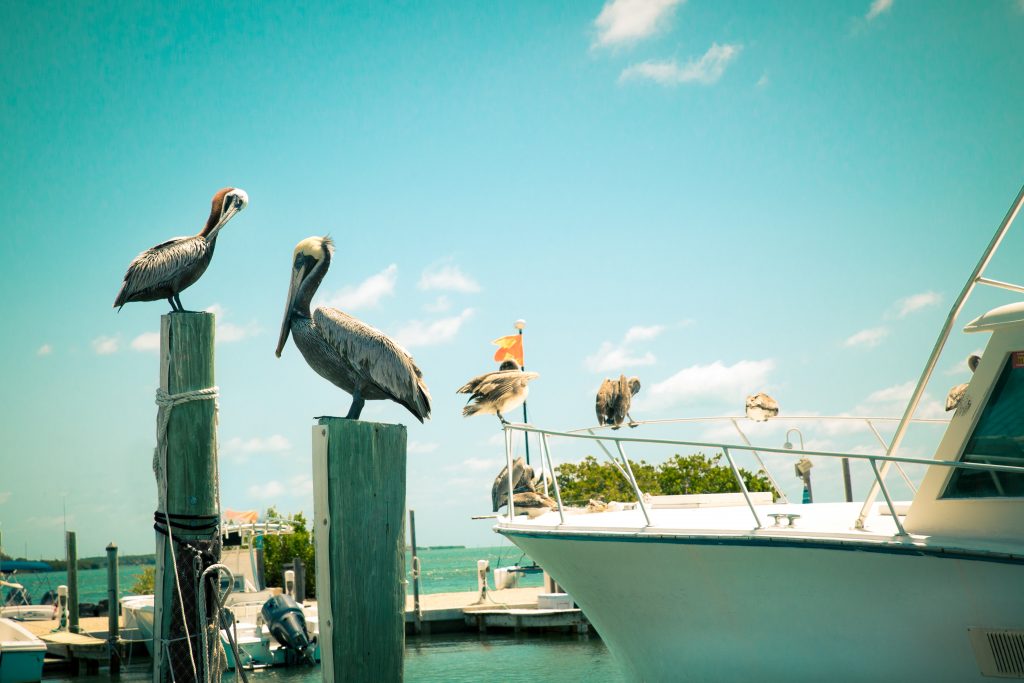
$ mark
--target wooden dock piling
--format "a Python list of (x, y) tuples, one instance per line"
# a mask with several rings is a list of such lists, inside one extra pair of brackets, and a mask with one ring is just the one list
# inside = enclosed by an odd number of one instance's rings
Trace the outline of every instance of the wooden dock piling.
[(326, 683), (373, 681), (402, 682), (403, 676), (405, 581), (404, 526), (406, 470), (406, 428), (402, 426), (325, 417), (313, 429), (313, 464), (317, 582), (316, 587), (320, 620), (322, 679)]
[(107, 589), (108, 611), (108, 631), (107, 635), (109, 651), (108, 657), (111, 676), (117, 676), (120, 672), (119, 627), (119, 588), (118, 565), (118, 549), (115, 543), (111, 542), (106, 548), (107, 560)]
[[(166, 433), (166, 461), (162, 464), (167, 491), (159, 491), (162, 484), (158, 476), (158, 502), (174, 541), (160, 531), (155, 534), (157, 566), (155, 593), (153, 683), (204, 681), (197, 626), (193, 556), (185, 552), (182, 542), (190, 541), (198, 545), (217, 540), (219, 513), (215, 402), (210, 395), (163, 408), (170, 411)], [(160, 387), (173, 399), (177, 395), (212, 388), (214, 384), (214, 350), (215, 316), (204, 312), (176, 312), (161, 316)], [(179, 586), (185, 600), (179, 602)], [(179, 573), (177, 581), (174, 572), (175, 563)], [(219, 552), (214, 552), (214, 560), (219, 561)]]
[(79, 601), (77, 567), (77, 553), (76, 532), (67, 530), (66, 535), (67, 584), (68, 588), (68, 630), (72, 633), (80, 633), (79, 618)]
[(415, 511), (410, 509), (408, 514), (409, 516), (409, 526), (411, 542), (411, 553), (413, 588), (413, 592), (414, 630), (416, 635), (421, 635), (423, 631), (423, 627), (422, 614), (420, 600), (420, 568), (416, 542)]

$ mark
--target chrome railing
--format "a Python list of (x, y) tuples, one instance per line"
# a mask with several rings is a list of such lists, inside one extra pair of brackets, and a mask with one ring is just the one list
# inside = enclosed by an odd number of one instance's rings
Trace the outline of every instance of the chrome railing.
[[(881, 492), (900, 536), (907, 535), (898, 514), (878, 463), (884, 466), (908, 464), (932, 467), (1024, 474), (1024, 466), (987, 464), (957, 461), (947, 461), (880, 454), (824, 451), (807, 449), (794, 449), (710, 441), (648, 438), (615, 434), (596, 434), (597, 427), (563, 432), (541, 428), (526, 424), (509, 423), (504, 426), (506, 456), (508, 472), (513, 472), (512, 432), (536, 433), (540, 440), (544, 466), (555, 476), (555, 470), (551, 457), (549, 437), (593, 441), (602, 449), (631, 487), (646, 523), (645, 527), (652, 526), (651, 514), (633, 472), (623, 444), (659, 445), (721, 451), (726, 459), (753, 518), (755, 530), (764, 527), (733, 457), (734, 452), (761, 453), (800, 457), (845, 458), (868, 461), (875, 479), (870, 496), (876, 489)], [(885, 449), (886, 444), (872, 422), (898, 421), (899, 418), (844, 416), (786, 416), (786, 423), (799, 420), (857, 420), (866, 421)], [(639, 424), (657, 424), (714, 421), (739, 421), (739, 417), (718, 417), (652, 421)], [(561, 526), (565, 524), (565, 509), (557, 477), (552, 475)], [(508, 489), (508, 523), (515, 518), (514, 483), (509, 476)], [(947, 420), (915, 419), (916, 423), (947, 424)], [(612, 443), (619, 457), (613, 456), (606, 445), (607, 441)], [(758, 455), (757, 461), (764, 467), (763, 462)]]

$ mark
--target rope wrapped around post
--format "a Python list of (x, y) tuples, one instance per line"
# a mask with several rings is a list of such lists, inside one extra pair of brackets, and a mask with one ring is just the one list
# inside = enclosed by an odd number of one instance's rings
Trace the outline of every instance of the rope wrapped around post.
[[(172, 410), (176, 406), (197, 400), (214, 400), (214, 435), (219, 417), (219, 406), (217, 402), (220, 390), (217, 386), (172, 394), (161, 388), (157, 388), (155, 401), (158, 407), (157, 422), (157, 444), (154, 452), (153, 467), (158, 486), (159, 504), (158, 512), (162, 513), (167, 521), (166, 533), (170, 542), (169, 547), (174, 575), (181, 621), (185, 632), (185, 637), (193, 675), (197, 680), (200, 674), (192, 644), (192, 637), (189, 631), (175, 548), (176, 543), (174, 538), (167, 507), (167, 493), (168, 485), (166, 475), (167, 445), (167, 434)], [(204, 647), (203, 658), (205, 675), (209, 675), (205, 665), (207, 659)], [(205, 637), (205, 628), (200, 631)], [(164, 646), (170, 641), (165, 639)]]

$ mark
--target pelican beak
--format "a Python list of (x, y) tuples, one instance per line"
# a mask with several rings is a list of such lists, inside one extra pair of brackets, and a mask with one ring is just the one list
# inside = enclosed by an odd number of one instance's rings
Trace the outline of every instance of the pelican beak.
[(306, 269), (304, 264), (297, 262), (293, 270), (289, 289), (286, 301), (286, 307), (281, 329), (277, 348), (275, 353), (277, 357), (281, 356), (283, 349), (286, 344), (290, 331), (290, 324), (293, 314), (293, 309), (296, 296), (306, 273)]

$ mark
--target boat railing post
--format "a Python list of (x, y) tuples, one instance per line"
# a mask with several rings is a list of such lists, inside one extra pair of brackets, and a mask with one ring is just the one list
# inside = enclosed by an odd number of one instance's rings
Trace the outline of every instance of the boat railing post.
[(651, 518), (642, 493), (636, 480), (629, 461), (619, 440), (615, 439), (614, 442), (624, 464), (627, 474), (628, 472), (627, 480), (631, 485), (637, 498), (638, 503), (645, 518), (647, 527), (652, 525)]
[(625, 471), (614, 456), (611, 453), (604, 444), (601, 438), (596, 436), (593, 431), (593, 429), (587, 429), (587, 432), (591, 435), (610, 461), (618, 470), (624, 478), (629, 478)]
[(898, 535), (903, 536), (908, 536), (900, 521), (888, 490), (883, 480), (875, 457), (867, 457), (870, 463), (875, 476), (876, 481), (889, 509), (891, 515), (898, 530)]
[(541, 439), (542, 451), (548, 468), (551, 472), (551, 479), (554, 487), (558, 509), (561, 524), (565, 524), (564, 507), (560, 493), (560, 487), (556, 477), (551, 459), (547, 433), (541, 433)]
[(514, 503), (513, 499), (514, 493), (514, 487), (512, 479), (513, 470), (512, 447), (512, 430), (509, 425), (505, 425), (504, 431), (508, 481), (508, 501), (507, 505), (508, 519), (509, 523), (512, 523), (514, 516)]
[[(758, 462), (762, 470), (765, 474), (783, 502), (788, 503), (789, 501), (787, 496), (766, 466), (757, 450), (752, 449), (751, 452)], [(731, 422), (747, 446), (753, 446), (740, 427), (737, 420), (731, 417)]]
[[(912, 493), (916, 493), (917, 489), (900, 462), (894, 462), (895, 466)], [(865, 421), (868, 425), (881, 445), (883, 450), (887, 452), (888, 450), (888, 445), (875, 426), (870, 419), (866, 419)]]
[(763, 527), (750, 497), (749, 492), (735, 463), (729, 449), (723, 446), (722, 450), (728, 461), (732, 470), (736, 480), (739, 485), (748, 506), (754, 518), (757, 530)]

